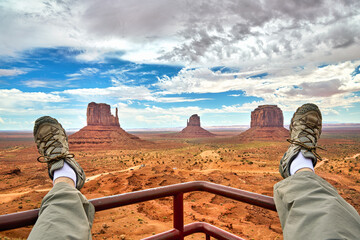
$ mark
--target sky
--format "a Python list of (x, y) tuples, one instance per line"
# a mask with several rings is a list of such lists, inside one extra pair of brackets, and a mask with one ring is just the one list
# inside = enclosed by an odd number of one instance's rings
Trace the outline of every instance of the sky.
[(30, 0), (0, 0), (0, 130), (32, 130), (34, 122), (40, 116), (49, 115), (58, 119), (66, 129), (78, 129), (86, 125), (86, 109), (89, 102), (106, 103), (111, 105), (113, 114), (118, 107), (120, 124), (124, 129), (181, 127), (186, 125), (186, 121), (193, 113), (200, 116), (202, 126), (217, 126), (250, 125), (250, 113), (259, 105), (270, 104), (278, 105), (284, 113), (284, 123), (289, 124), (293, 112), (301, 105), (308, 102), (316, 103), (322, 111), (324, 123), (360, 123), (360, 1), (356, 0), (268, 0), (206, 0), (189, 1), (185, 0)]

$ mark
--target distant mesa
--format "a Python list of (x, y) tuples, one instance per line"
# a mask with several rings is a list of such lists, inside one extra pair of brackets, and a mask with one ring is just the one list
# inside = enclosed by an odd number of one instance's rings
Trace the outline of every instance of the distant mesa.
[(187, 119), (187, 127), (190, 126), (196, 126), (200, 127), (200, 118), (197, 114), (193, 114), (189, 119), (188, 121)]
[(104, 103), (100, 103), (98, 104), (94, 102), (92, 102), (88, 104), (87, 111), (87, 125), (90, 126), (90, 125), (95, 126), (116, 126), (120, 127), (118, 115), (118, 110), (116, 107), (116, 114), (115, 118), (111, 113), (110, 109), (111, 110), (109, 105)]
[(260, 105), (255, 110), (251, 112), (251, 127), (283, 127), (283, 114), (281, 109), (275, 105)]
[(246, 141), (261, 140), (284, 140), (289, 137), (289, 131), (283, 127), (283, 113), (281, 109), (275, 105), (259, 105), (255, 110), (251, 112), (251, 120), (250, 129), (238, 135), (236, 138)]
[(114, 117), (111, 113), (110, 105), (103, 103), (98, 103), (92, 102), (88, 104), (87, 111), (87, 126), (81, 129), (77, 132), (69, 136), (69, 144), (74, 148), (95, 148), (99, 147), (104, 148), (108, 147), (113, 148), (135, 149), (153, 143), (146, 141), (142, 140), (136, 136), (130, 134), (123, 130), (120, 126), (118, 115), (118, 110), (116, 107), (116, 114)]
[(202, 128), (200, 124), (200, 118), (197, 114), (193, 114), (187, 121), (187, 126), (181, 131), (177, 133), (173, 134), (169, 134), (163, 135), (167, 137), (187, 138), (198, 138), (215, 137), (216, 135), (211, 133), (208, 131)]

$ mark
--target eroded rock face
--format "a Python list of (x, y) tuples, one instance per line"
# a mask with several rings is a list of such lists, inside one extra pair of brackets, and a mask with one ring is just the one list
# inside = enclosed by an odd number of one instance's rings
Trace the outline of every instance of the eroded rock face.
[(104, 149), (118, 148), (127, 149), (137, 149), (142, 147), (153, 146), (153, 143), (143, 140), (138, 137), (128, 133), (120, 127), (118, 115), (118, 111), (116, 108), (116, 116), (111, 115), (110, 105), (103, 103), (98, 104), (93, 102), (88, 104), (87, 111), (87, 126), (81, 129), (77, 132), (69, 136), (69, 143), (72, 149), (95, 149), (99, 148)]
[(251, 112), (251, 120), (250, 129), (238, 135), (236, 138), (242, 141), (285, 141), (289, 136), (289, 131), (283, 127), (283, 114), (281, 109), (275, 105), (262, 105), (257, 107), (254, 111)]
[(251, 128), (254, 127), (283, 127), (283, 114), (281, 109), (275, 105), (260, 105), (255, 110), (251, 112)]
[(98, 104), (94, 102), (92, 102), (88, 104), (87, 111), (87, 125), (90, 126), (118, 126), (120, 127), (118, 115), (118, 110), (116, 107), (116, 116), (114, 117), (111, 113), (110, 109), (110, 105), (104, 103), (100, 103)]
[(187, 126), (199, 126), (200, 128), (200, 118), (197, 114), (193, 114), (189, 119), (187, 122)]

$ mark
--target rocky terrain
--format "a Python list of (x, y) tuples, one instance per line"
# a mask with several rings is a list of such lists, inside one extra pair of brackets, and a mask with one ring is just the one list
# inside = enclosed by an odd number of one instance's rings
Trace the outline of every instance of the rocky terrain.
[[(84, 169), (88, 179), (82, 191), (88, 199), (95, 198), (184, 182), (199, 180), (208, 181), (271, 196), (273, 185), (282, 179), (278, 171), (278, 162), (289, 145), (283, 141), (256, 141), (240, 143), (229, 134), (224, 138), (208, 138), (189, 140), (177, 139), (167, 140), (168, 148), (160, 148), (140, 148), (136, 150), (122, 149), (93, 149), (73, 150), (70, 144), (70, 149)], [(38, 154), (31, 136), (19, 133), (18, 146), (0, 146), (0, 206), (3, 214), (38, 208), (44, 195), (48, 192), (52, 185), (48, 177), (46, 165), (36, 162)], [(246, 239), (282, 239), (281, 227), (276, 213), (265, 209), (203, 192), (193, 192), (184, 195), (185, 224), (197, 221), (205, 221)], [(157, 200), (122, 207), (96, 213), (93, 229), (93, 239), (128, 239), (137, 240), (172, 228), (172, 198), (165, 198)], [(341, 195), (360, 212), (360, 129), (352, 129), (351, 133), (336, 132), (333, 128), (330, 133), (324, 132), (319, 144), (328, 151), (318, 151), (325, 159), (316, 166), (316, 172), (337, 188)], [(26, 239), (32, 226), (8, 231), (0, 232), (0, 239)], [(142, 134), (141, 138), (163, 144), (156, 134)], [(204, 239), (204, 234), (195, 234), (186, 239)], [(224, 144), (213, 140), (224, 140)], [(16, 140), (12, 134), (14, 145)], [(2, 139), (7, 137), (3, 134)]]
[(251, 120), (250, 129), (242, 133), (236, 137), (239, 140), (244, 141), (248, 141), (259, 140), (263, 141), (284, 140), (289, 137), (289, 131), (284, 128), (283, 118), (283, 114), (281, 109), (275, 105), (262, 105), (251, 112)]
[[(207, 181), (270, 196), (273, 194), (273, 185), (282, 179), (278, 171), (279, 161), (288, 147), (288, 143), (284, 140), (288, 135), (288, 130), (284, 129), (282, 111), (275, 106), (260, 106), (251, 113), (251, 128), (244, 132), (222, 131), (208, 137), (184, 138), (177, 138), (168, 133), (161, 136), (157, 133), (146, 132), (135, 135), (129, 134), (120, 127), (117, 114), (112, 117), (109, 105), (98, 105), (91, 103), (88, 108), (87, 117), (87, 126), (70, 136), (70, 150), (86, 173), (87, 180), (81, 191), (88, 199), (96, 198), (191, 181)], [(43, 197), (52, 188), (52, 183), (48, 176), (47, 166), (36, 161), (38, 155), (31, 132), (0, 132), (0, 204), (1, 214), (5, 214), (39, 208)], [(184, 216), (185, 224), (200, 221), (207, 222), (246, 239), (282, 239), (282, 232), (277, 213), (272, 211), (204, 192), (191, 192), (184, 195)], [(315, 171), (337, 189), (340, 195), (360, 212), (360, 125), (338, 127), (331, 126), (323, 131), (319, 144), (328, 151), (317, 151), (324, 159), (315, 166)], [(96, 213), (92, 231), (93, 239), (107, 239), (138, 240), (171, 229), (173, 224), (172, 197), (154, 200), (112, 209)], [(26, 239), (33, 226), (0, 232), (0, 239)], [(200, 129), (200, 117), (194, 114), (188, 121), (186, 129), (190, 129), (190, 136), (194, 133), (193, 129)], [(204, 234), (194, 234), (185, 239), (205, 239)]]

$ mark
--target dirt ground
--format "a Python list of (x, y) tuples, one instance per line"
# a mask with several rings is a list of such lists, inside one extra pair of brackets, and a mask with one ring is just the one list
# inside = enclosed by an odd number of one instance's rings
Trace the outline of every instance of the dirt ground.
[[(136, 133), (141, 139), (158, 142), (159, 148), (134, 150), (112, 149), (72, 151), (85, 171), (88, 179), (81, 192), (89, 199), (197, 180), (207, 181), (270, 196), (273, 194), (273, 185), (282, 179), (278, 171), (278, 163), (288, 146), (287, 142), (239, 142), (231, 136), (239, 133), (223, 132), (217, 138), (201, 139), (163, 139), (155, 133)], [(30, 133), (0, 133), (0, 204), (1, 214), (5, 214), (39, 208), (42, 199), (52, 186), (47, 174), (47, 166), (36, 161), (38, 155)], [(282, 239), (282, 232), (277, 213), (272, 211), (204, 192), (192, 192), (184, 195), (184, 208), (185, 224), (197, 221), (207, 222), (246, 239)], [(104, 211), (96, 213), (92, 231), (93, 239), (139, 239), (171, 229), (173, 213), (171, 198), (164, 198)], [(360, 212), (360, 134), (359, 130), (342, 133), (333, 130), (332, 132), (324, 133), (319, 143), (326, 151), (318, 150), (324, 160), (317, 165), (316, 172), (336, 187), (343, 198)], [(33, 226), (0, 232), (0, 239), (26, 239)], [(185, 239), (205, 239), (204, 234), (193, 234)]]

